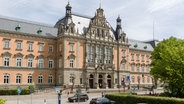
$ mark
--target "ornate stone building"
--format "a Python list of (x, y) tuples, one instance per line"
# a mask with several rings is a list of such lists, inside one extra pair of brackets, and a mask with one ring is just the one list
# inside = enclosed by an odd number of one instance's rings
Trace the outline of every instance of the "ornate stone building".
[(72, 8), (69, 3), (66, 6), (66, 15), (56, 23), (55, 26), (48, 26), (46, 25), (28, 21), (4, 17), (0, 17), (0, 61), (0, 82), (0, 86), (4, 87), (19, 86), (27, 86), (33, 84), (37, 86), (47, 87), (50, 86), (74, 86), (78, 85), (95, 89), (102, 88), (117, 88), (119, 83), (121, 86), (121, 81), (124, 80), (126, 85), (135, 86), (152, 86), (152, 78), (149, 74), (150, 70), (150, 57), (153, 47), (149, 42), (144, 42), (136, 40), (128, 39), (126, 34), (122, 30), (120, 17), (117, 18), (117, 24), (116, 29), (113, 29), (106, 19), (104, 13), (104, 11), (101, 7), (97, 9), (95, 15), (92, 17), (88, 17), (72, 13)]

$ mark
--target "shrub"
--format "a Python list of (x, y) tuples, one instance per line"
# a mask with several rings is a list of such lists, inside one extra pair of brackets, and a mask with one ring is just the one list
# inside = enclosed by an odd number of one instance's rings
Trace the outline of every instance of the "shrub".
[(0, 99), (0, 104), (5, 104), (6, 100), (2, 99)]
[[(18, 89), (0, 89), (0, 95), (18, 95), (17, 90)], [(30, 91), (28, 87), (26, 88), (20, 89), (22, 90), (20, 94), (23, 95), (31, 94), (30, 93)]]
[(106, 97), (112, 100), (116, 101), (116, 104), (135, 104), (140, 103), (155, 104), (184, 104), (184, 100), (182, 99), (177, 98), (161, 97), (145, 96), (140, 96), (132, 95), (132, 96), (120, 94), (107, 94)]

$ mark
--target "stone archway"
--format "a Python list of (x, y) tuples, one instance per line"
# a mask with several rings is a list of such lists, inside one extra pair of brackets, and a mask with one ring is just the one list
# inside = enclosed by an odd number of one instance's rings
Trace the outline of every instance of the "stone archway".
[(103, 88), (103, 76), (101, 74), (98, 76), (98, 80), (99, 88)]
[(112, 88), (111, 83), (111, 75), (108, 75), (107, 78), (107, 84), (108, 88)]
[(94, 84), (93, 86), (94, 80), (94, 76), (91, 74), (90, 73), (89, 80), (89, 88), (93, 88)]

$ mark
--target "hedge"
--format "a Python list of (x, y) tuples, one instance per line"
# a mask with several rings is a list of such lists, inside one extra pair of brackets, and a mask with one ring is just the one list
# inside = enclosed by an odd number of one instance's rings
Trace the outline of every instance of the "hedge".
[[(18, 95), (17, 90), (18, 89), (0, 89), (0, 95)], [(23, 88), (25, 89), (20, 89), (22, 90), (20, 94), (21, 95), (25, 95), (30, 94), (30, 89), (28, 88)]]
[(5, 104), (6, 100), (2, 99), (0, 99), (0, 104)]
[(120, 94), (107, 94), (106, 97), (112, 100), (116, 101), (116, 104), (135, 104), (139, 103), (154, 104), (184, 104), (184, 99), (174, 98), (165, 97), (161, 97), (145, 96), (141, 96), (131, 95), (133, 96), (127, 95), (123, 95), (122, 93)]

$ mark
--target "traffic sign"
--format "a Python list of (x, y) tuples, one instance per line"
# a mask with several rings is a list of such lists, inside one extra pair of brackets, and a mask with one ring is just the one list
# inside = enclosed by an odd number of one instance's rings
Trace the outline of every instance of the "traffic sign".
[(18, 95), (19, 94), (23, 91), (19, 88), (17, 90)]

